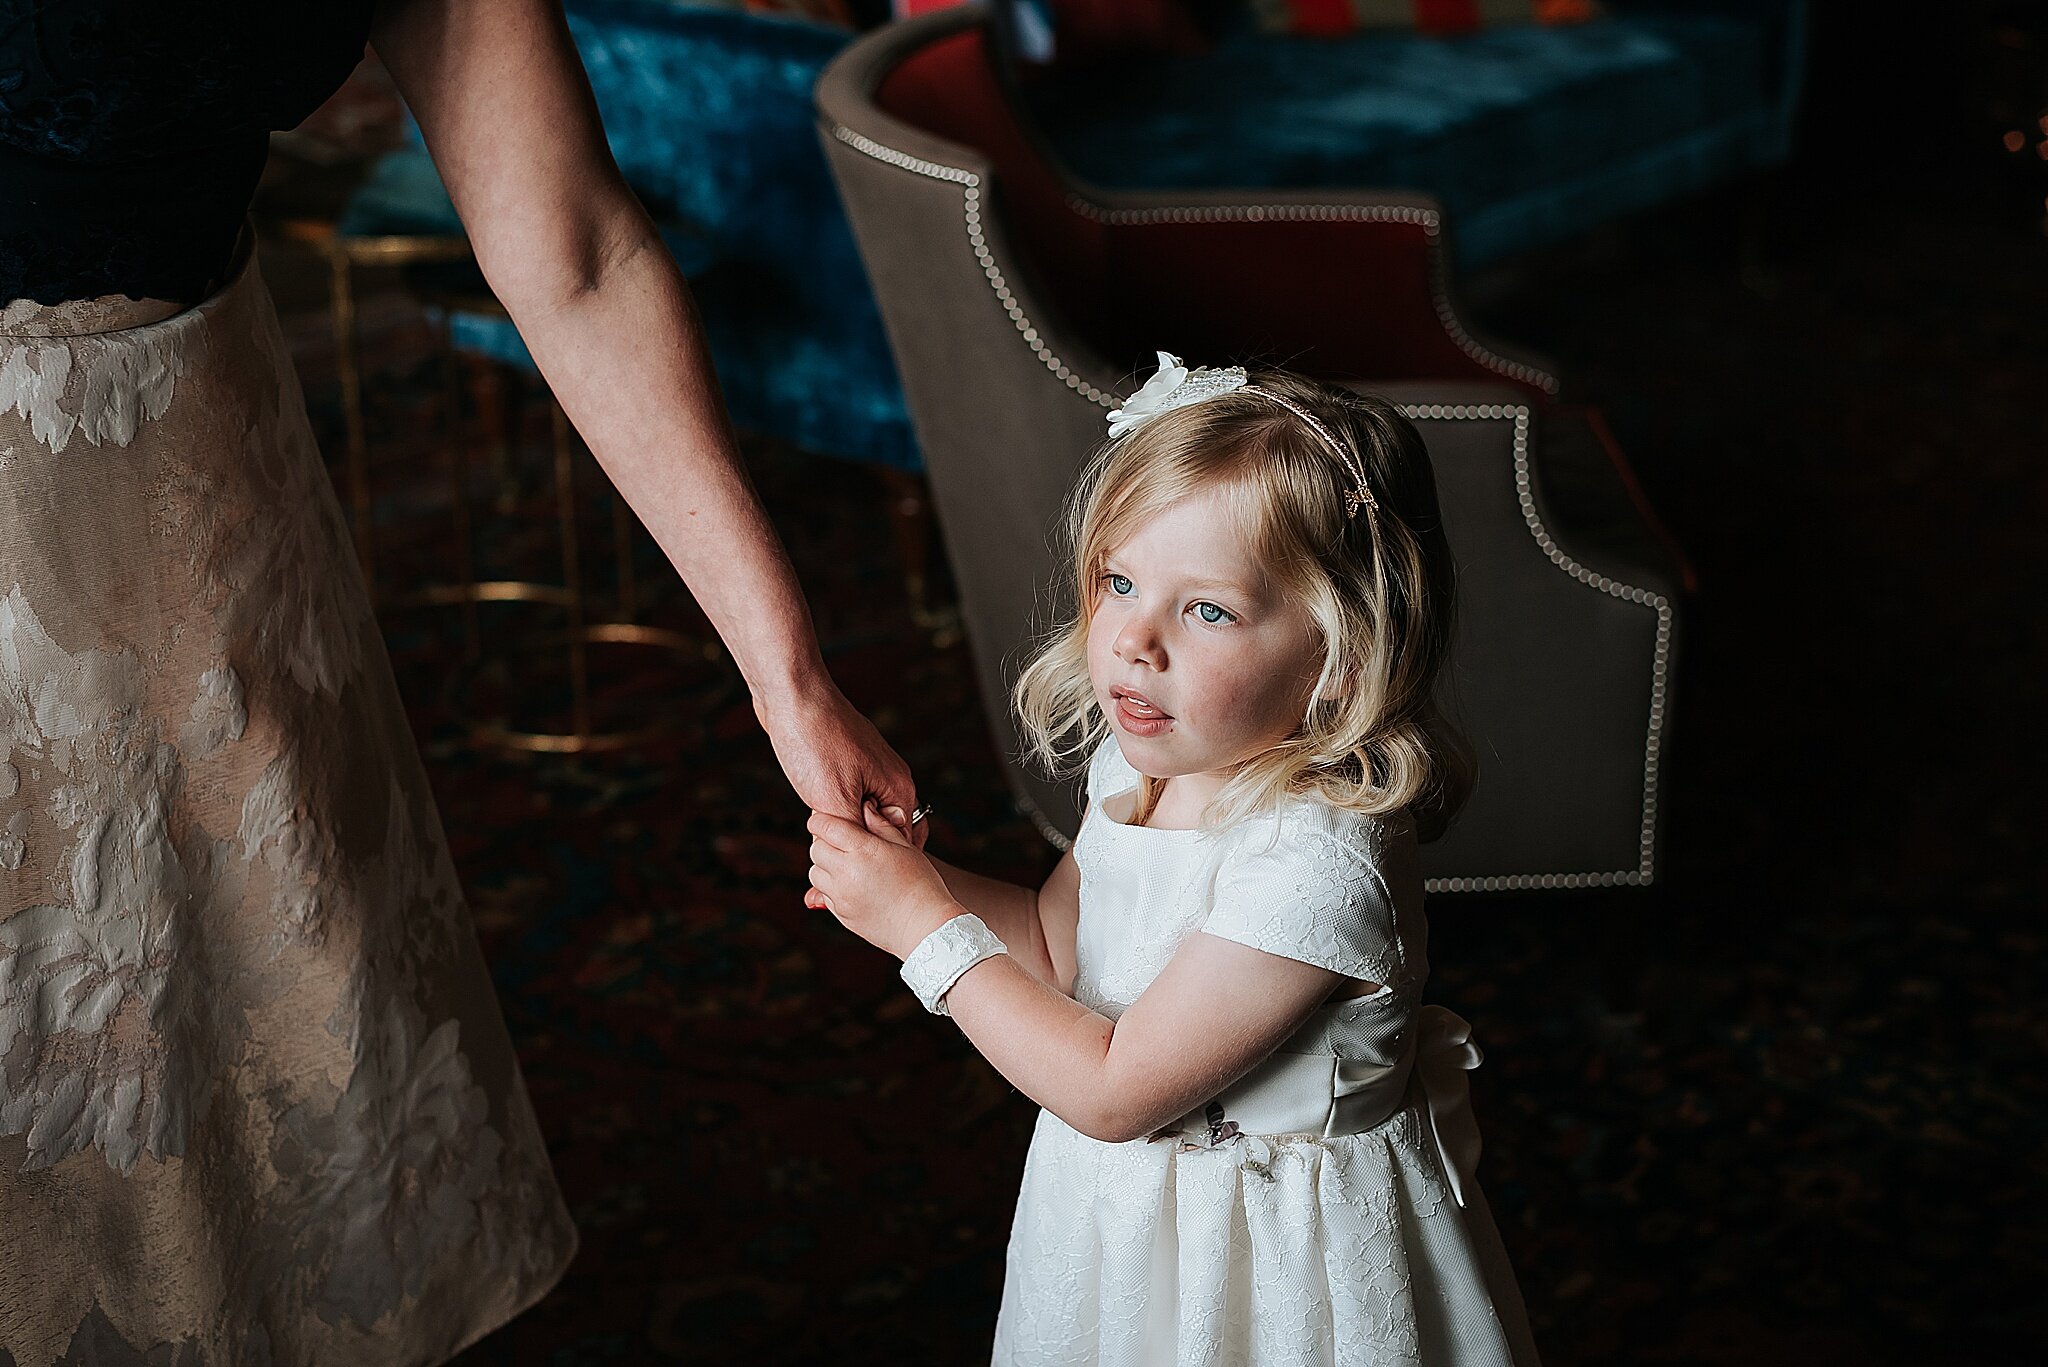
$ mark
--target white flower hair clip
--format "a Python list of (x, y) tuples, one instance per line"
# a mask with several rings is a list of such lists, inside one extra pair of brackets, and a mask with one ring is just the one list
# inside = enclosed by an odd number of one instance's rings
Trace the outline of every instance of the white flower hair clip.
[(1241, 391), (1268, 399), (1293, 413), (1330, 449), (1354, 484), (1343, 493), (1346, 519), (1353, 518), (1361, 507), (1377, 511), (1377, 501), (1367, 485), (1363, 464), (1356, 454), (1323, 423), (1297, 403), (1251, 383), (1244, 367), (1188, 369), (1177, 356), (1160, 350), (1155, 375), (1108, 415), (1109, 438), (1118, 439), (1163, 413), (1227, 393)]
[(1244, 367), (1188, 369), (1176, 355), (1158, 351), (1158, 368), (1152, 378), (1108, 415), (1109, 435), (1112, 439), (1121, 437), (1162, 413), (1245, 387), (1249, 381)]

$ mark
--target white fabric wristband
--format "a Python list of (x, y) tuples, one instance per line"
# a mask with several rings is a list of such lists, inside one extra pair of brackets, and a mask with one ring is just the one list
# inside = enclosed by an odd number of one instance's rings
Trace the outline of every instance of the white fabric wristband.
[(928, 934), (904, 960), (899, 974), (929, 1012), (940, 1015), (951, 1015), (943, 997), (967, 970), (985, 959), (1009, 951), (977, 915), (962, 912)]

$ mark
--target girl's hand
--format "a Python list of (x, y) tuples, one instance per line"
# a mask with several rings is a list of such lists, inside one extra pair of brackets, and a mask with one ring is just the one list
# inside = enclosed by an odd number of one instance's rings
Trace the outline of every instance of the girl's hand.
[(806, 825), (813, 838), (807, 907), (829, 911), (847, 928), (901, 961), (933, 930), (963, 910), (951, 896), (937, 870), (907, 837), (870, 805), (863, 807), (864, 826), (824, 812), (814, 812)]

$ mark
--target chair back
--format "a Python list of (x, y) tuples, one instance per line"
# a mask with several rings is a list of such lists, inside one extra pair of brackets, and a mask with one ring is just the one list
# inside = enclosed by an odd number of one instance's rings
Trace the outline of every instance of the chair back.
[[(1081, 309), (1018, 249), (1043, 216), (1045, 163), (1025, 136), (1004, 133), (985, 78), (979, 10), (922, 16), (864, 36), (832, 62), (815, 91), (822, 137), (879, 300), (915, 421), (958, 586), (982, 699), (1018, 799), (1057, 843), (1078, 827), (1079, 789), (1023, 763), (1007, 689), (1039, 633), (1064, 612), (1056, 579), (1063, 506), (1084, 459), (1105, 437), (1104, 415), (1136, 383), (1125, 359), (1111, 359), (1074, 317)], [(1402, 405), (1430, 445), (1449, 537), (1460, 562), (1459, 628), (1443, 699), (1473, 735), (1481, 774), (1475, 796), (1449, 833), (1423, 850), (1434, 890), (1643, 883), (1654, 875), (1659, 764), (1673, 636), (1673, 575), (1619, 541), (1580, 541), (1551, 508), (1541, 431), (1556, 415), (1542, 403), (1549, 376), (1473, 341), (1439, 294), (1421, 304), (1459, 346), (1456, 368), (1436, 378), (1373, 378), (1372, 389)], [(1426, 224), (1427, 201), (1359, 192), (1350, 202), (1375, 212), (1336, 226), (1354, 241), (1380, 245), (1375, 226)], [(1215, 216), (1192, 216), (1225, 254), (1271, 227), (1217, 196)], [(1559, 483), (1612, 491), (1616, 474), (1598, 454)], [(1370, 292), (1332, 305), (1363, 331), (1378, 324)], [(959, 103), (946, 101), (945, 80), (959, 80)], [(1007, 193), (1013, 169), (1025, 189)]]

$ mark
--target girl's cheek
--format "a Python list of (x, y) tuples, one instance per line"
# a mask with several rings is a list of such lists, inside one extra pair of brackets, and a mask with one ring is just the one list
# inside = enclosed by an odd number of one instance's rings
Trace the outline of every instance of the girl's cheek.
[(1259, 660), (1255, 657), (1218, 661), (1211, 680), (1210, 699), (1218, 714), (1235, 718), (1241, 728), (1247, 730), (1258, 729), (1264, 719), (1262, 714), (1274, 708), (1289, 686), (1288, 682), (1259, 667)]

